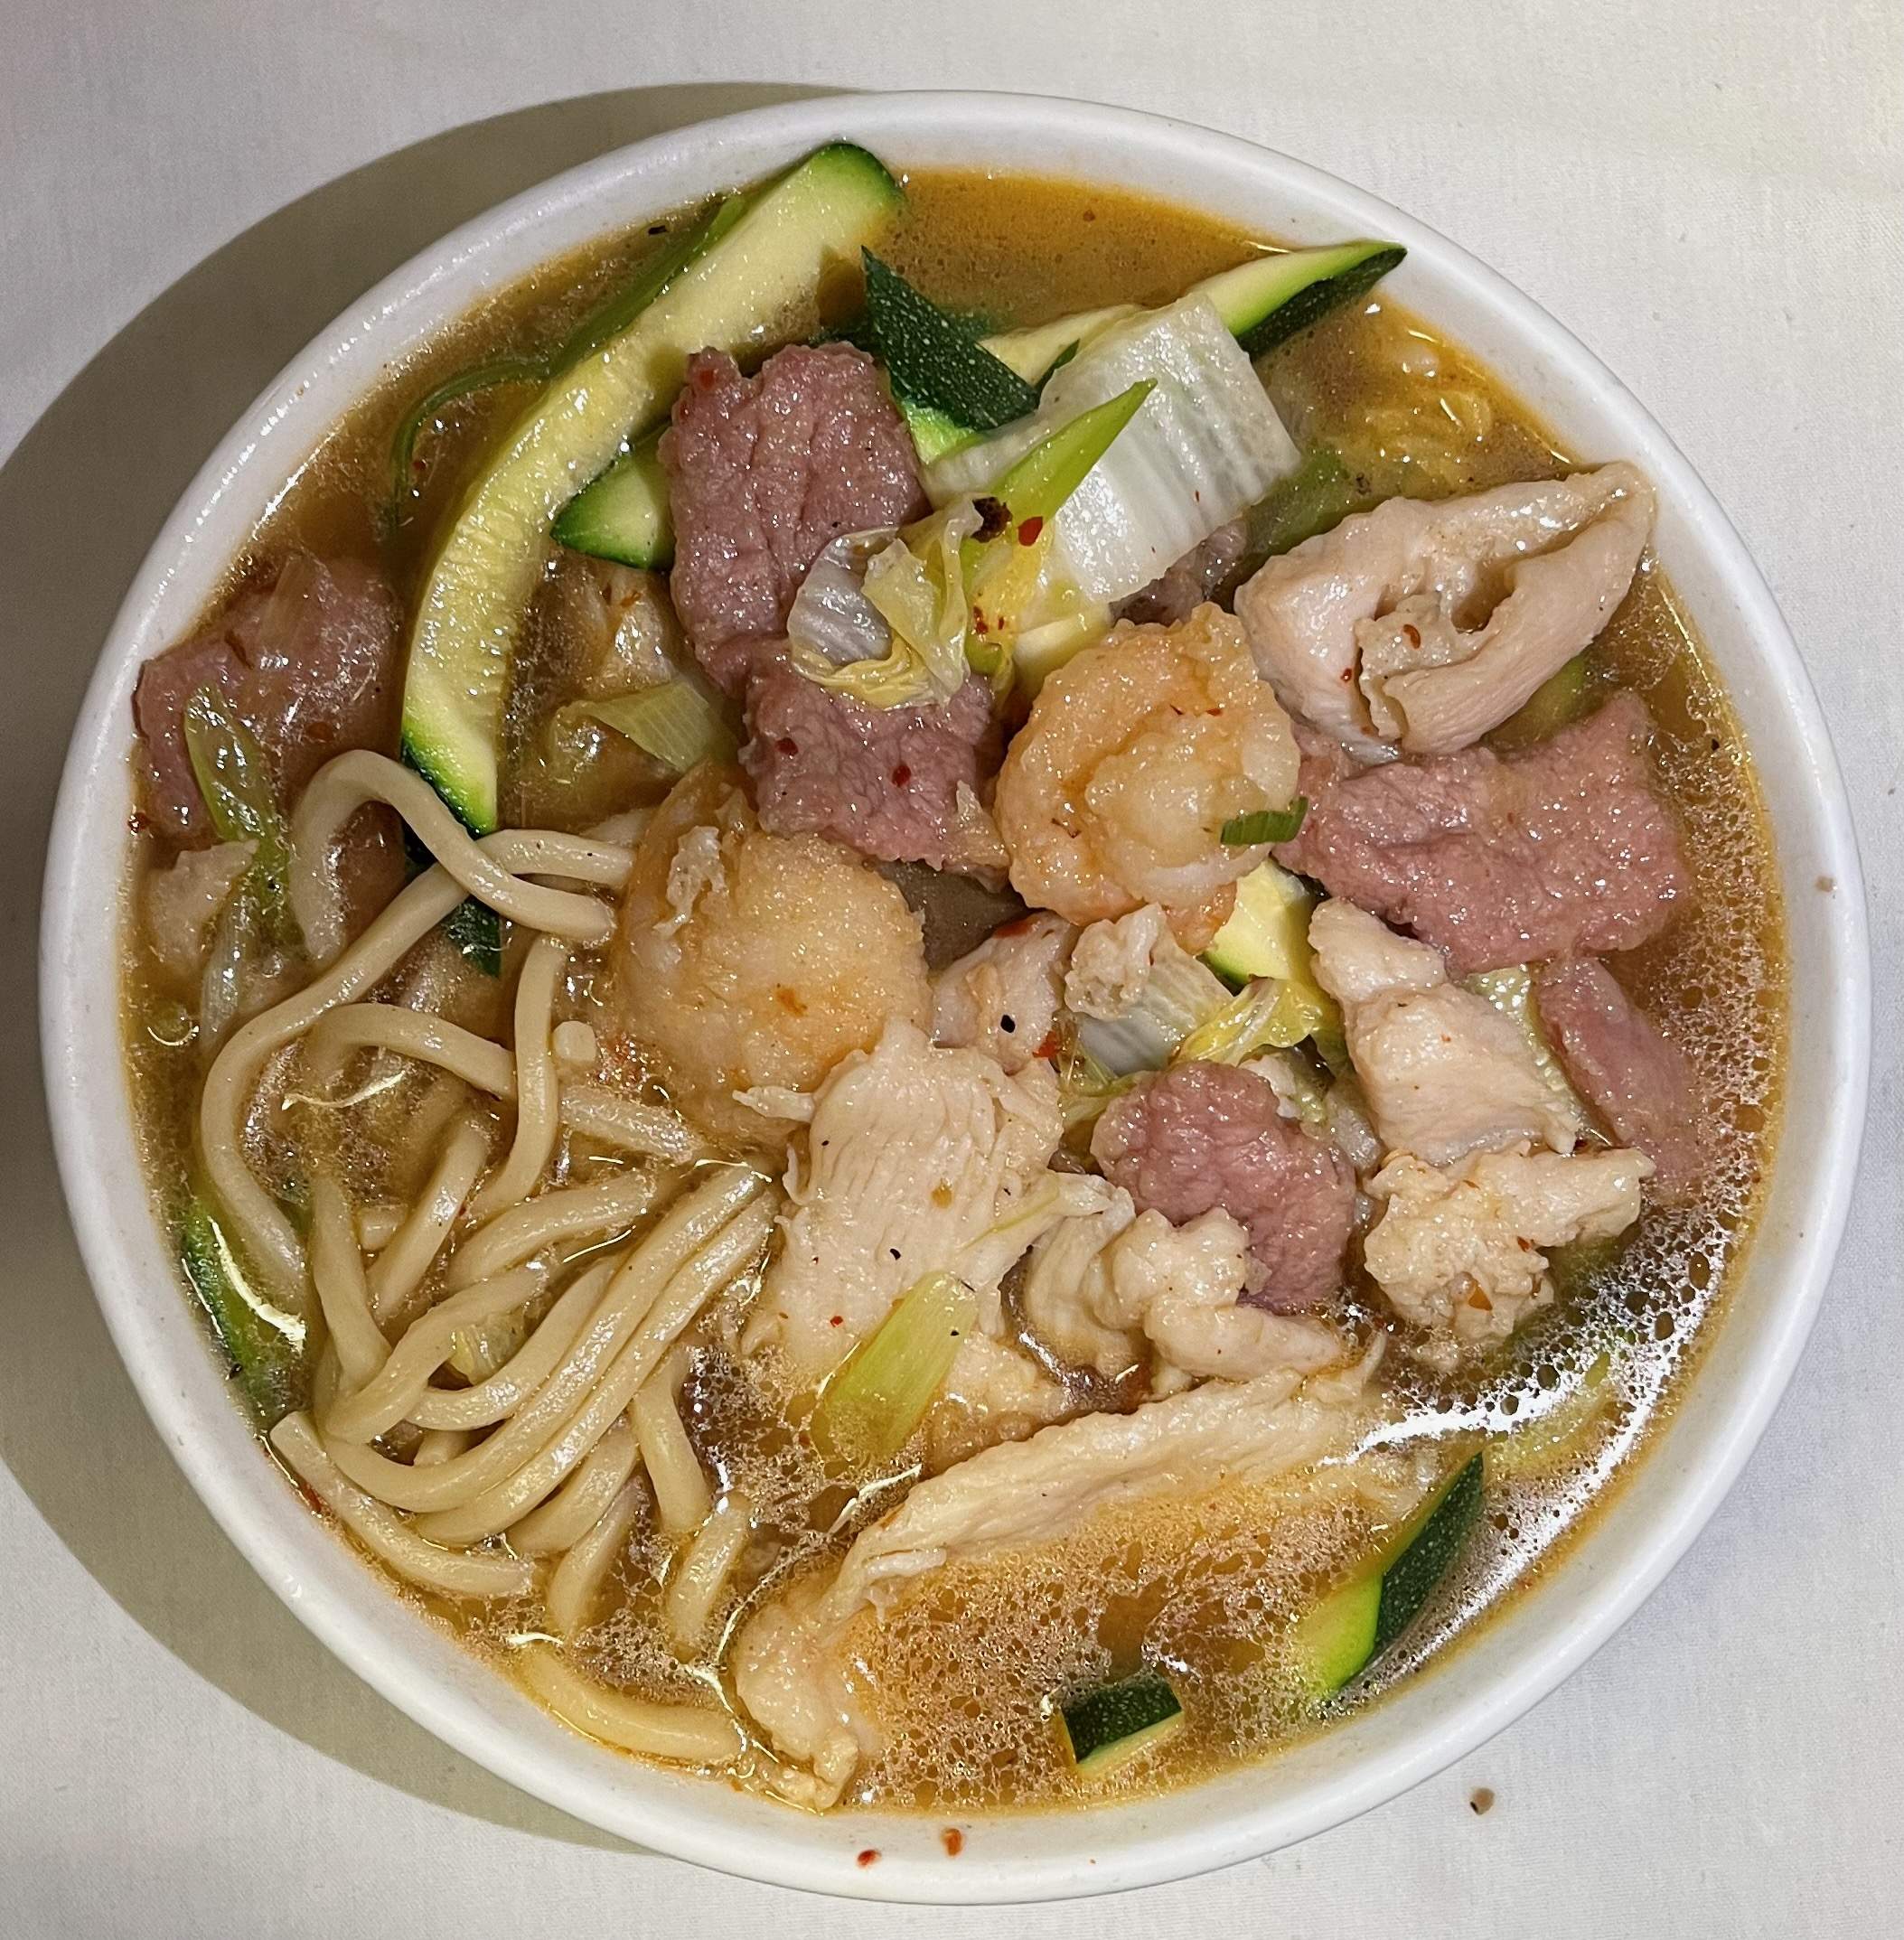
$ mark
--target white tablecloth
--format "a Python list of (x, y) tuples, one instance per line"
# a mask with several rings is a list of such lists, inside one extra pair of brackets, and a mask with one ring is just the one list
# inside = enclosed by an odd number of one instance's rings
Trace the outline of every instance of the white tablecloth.
[(248, 1572), (164, 1457), (112, 1356), (79, 1269), (47, 1155), (28, 990), (41, 851), (58, 757), (95, 647), (160, 517), (232, 416), (311, 331), (412, 249), (508, 192), (642, 132), (803, 87), (1014, 86), (1144, 105), (1256, 137), (1365, 183), (1467, 243), (1574, 327), (1659, 414), (1741, 526), (1809, 656), (1854, 793), (1872, 895), (1881, 1047), (1862, 1190), (1833, 1294), (1796, 1383), (1741, 1485), (1682, 1568), (1619, 1638), (1536, 1714), (1414, 1795), (1302, 1848), (1199, 1882), (1093, 1905), (983, 1916), (983, 1930), (1033, 1934), (1892, 1935), (1903, 1926), (1899, 1605), (1904, 1587), (1898, 1017), (1904, 586), (1897, 503), (1904, 428), (1904, 15), (1895, 0), (1571, 0), (1571, 4), (1290, 5), (1269, 0), (1018, 0), (1001, 7), (816, 0), (470, 0), (423, 7), (384, 0), (94, 0), (87, 7), (7, 5), (0, 33), (0, 788), (24, 824), (5, 846), (4, 1253), (0, 1297), (0, 1926), (5, 1935), (704, 1934), (936, 1935), (980, 1930), (975, 1916), (838, 1906), (727, 1881), (620, 1847), (516, 1794), (426, 1737), (327, 1658)]

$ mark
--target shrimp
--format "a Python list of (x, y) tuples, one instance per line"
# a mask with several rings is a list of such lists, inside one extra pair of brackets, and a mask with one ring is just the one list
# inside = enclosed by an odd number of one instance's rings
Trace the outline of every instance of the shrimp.
[(1255, 669), (1241, 623), (1207, 604), (1177, 625), (1121, 626), (1049, 676), (1011, 747), (999, 780), (994, 813), (1010, 858), (1010, 881), (1023, 899), (1082, 926), (1158, 903), (1185, 947), (1204, 948), (1229, 914), (1235, 881), (1263, 860), (1268, 846), (1225, 846), (1222, 829), (1233, 817), (1288, 805), (1296, 787), (1299, 754), (1288, 717)]
[(760, 830), (736, 770), (709, 763), (689, 773), (656, 812), (642, 839), (624, 895), (613, 990), (614, 1017), (686, 1117), (718, 1138), (752, 1147), (780, 1144), (792, 1127), (734, 1097), (755, 1087), (810, 1091), (849, 1051), (872, 1049), (891, 1017), (928, 1026), (933, 1014), (919, 922), (897, 890), (849, 849), (815, 836), (780, 837)]

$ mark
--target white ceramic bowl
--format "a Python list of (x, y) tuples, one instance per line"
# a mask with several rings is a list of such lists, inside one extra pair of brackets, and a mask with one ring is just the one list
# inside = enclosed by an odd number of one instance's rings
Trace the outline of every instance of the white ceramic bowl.
[[(511, 1782), (596, 1825), (669, 1853), (767, 1881), (866, 1897), (969, 1902), (1060, 1897), (1165, 1881), (1266, 1853), (1380, 1804), (1465, 1754), (1533, 1705), (1610, 1636), (1681, 1555), (1742, 1467), (1794, 1369), (1826, 1279), (1855, 1167), (1868, 1066), (1868, 964), (1858, 867), (1843, 788), (1811, 688), (1771, 596), (1718, 505), (1665, 434), (1607, 370), (1529, 300), (1439, 235), (1329, 175), (1241, 141), (1125, 110), (1018, 96), (920, 94), (806, 101), (703, 125), (641, 144), (578, 168), (468, 224), (374, 289), (305, 351), (227, 436), (169, 520), (107, 640), (69, 754), (50, 857), (42, 951), (46, 1074), (63, 1179), (81, 1246), (108, 1324), (159, 1432), (224, 1529), (297, 1616), (346, 1664), (425, 1727)], [(708, 1783), (623, 1760), (570, 1733), (406, 1609), (300, 1501), (253, 1443), (179, 1288), (141, 1178), (117, 1045), (115, 932), (128, 800), (129, 698), (137, 665), (187, 628), (256, 520), (334, 419), (397, 359), (484, 295), (577, 244), (769, 171), (836, 135), (861, 140), (895, 165), (985, 165), (1102, 182), (1159, 195), (1301, 244), (1381, 234), (1410, 249), (1386, 287), (1499, 370), (1576, 452), (1637, 460), (1660, 491), (1656, 547), (1724, 674), (1754, 752), (1773, 820), (1789, 910), (1795, 1042), (1778, 1166), (1747, 1270), (1689, 1394), (1648, 1457), (1552, 1578), (1491, 1622), (1480, 1637), (1316, 1743), (1194, 1790), (1083, 1814), (1027, 1814), (980, 1823), (956, 1862), (943, 1853), (936, 1822), (849, 1813), (811, 1819)]]

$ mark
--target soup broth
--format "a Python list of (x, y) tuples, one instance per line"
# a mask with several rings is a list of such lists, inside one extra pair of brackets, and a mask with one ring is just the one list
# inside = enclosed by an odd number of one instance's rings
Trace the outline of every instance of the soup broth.
[[(1558, 1251), (1558, 1298), (1487, 1357), (1441, 1368), (1414, 1357), (1378, 1289), (1356, 1270), (1338, 1313), (1361, 1342), (1387, 1332), (1385, 1445), (1444, 1471), (1485, 1451), (1483, 1516), (1417, 1619), (1360, 1679), (1319, 1700), (1291, 1655), (1299, 1615), (1403, 1521), (1339, 1485), (1327, 1464), (1186, 1499), (1122, 1503), (1046, 1542), (931, 1570), (852, 1620), (842, 1648), (848, 1684), (874, 1729), (843, 1794), (850, 1803), (914, 1813), (1055, 1806), (1186, 1784), (1300, 1739), (1417, 1671), (1551, 1568), (1655, 1435), (1696, 1364), (1751, 1233), (1777, 1135), (1786, 1034), (1785, 958), (1776, 867), (1748, 749), (1689, 617), (1649, 554), (1582, 663), (1590, 693), (1636, 692), (1652, 715), (1656, 776), (1682, 826), (1693, 890), (1669, 929), (1621, 958), (1621, 982), (1693, 1061), (1712, 1139), (1699, 1190), (1686, 1204), (1650, 1203), (1623, 1237)], [(792, 1586), (812, 1581), (958, 1447), (918, 1437), (858, 1476), (841, 1476), (744, 1336), (761, 1289), (758, 1257), (688, 1326), (678, 1413), (713, 1496), (744, 1498), (751, 1516), (711, 1622), (689, 1647), (668, 1630), (684, 1551), (655, 1496), (637, 1491), (596, 1607), (567, 1644), (567, 1661), (618, 1694), (719, 1709), (740, 1721), (747, 1748), (724, 1769), (732, 1782), (784, 1791), (788, 1763), (734, 1697), (733, 1649), (748, 1617)], [(412, 612), (445, 525), (530, 390), (503, 386), (447, 403), (427, 421), (393, 500), (391, 438), (416, 398), (460, 369), (503, 356), (542, 356), (688, 220), (679, 216), (554, 263), (457, 324), (350, 414), (289, 483), (213, 605), (220, 608), (295, 550), (376, 566)], [(1262, 357), (1259, 373), (1298, 447), (1333, 446), (1364, 505), (1399, 496), (1442, 500), (1578, 467), (1500, 380), (1376, 286)], [(884, 257), (946, 309), (1018, 327), (1113, 303), (1156, 305), (1252, 253), (1261, 239), (1186, 211), (1101, 188), (1008, 176), (915, 172)], [(245, 1160), (306, 1231), (315, 1179), (341, 1180), (367, 1246), (424, 1195), (461, 1114), (489, 1114), (505, 1155), (511, 1113), (429, 1064), (375, 1050), (325, 1089), (291, 1047), (272, 1054), (241, 1120)], [(135, 836), (127, 904), (125, 1039), (155, 1206), (173, 1226), (196, 1190), (205, 1045), (141, 917), (147, 877), (173, 851), (148, 826)], [(542, 765), (541, 724), (573, 695), (553, 577), (545, 576), (511, 670), (502, 785), (506, 822), (574, 829), (662, 800), (674, 777), (623, 749), (599, 798), (569, 810)], [(361, 999), (399, 1004), (506, 1045), (533, 945), (526, 927), (499, 925), (500, 975), (478, 973), (452, 937), (435, 932)], [(1105, 1775), (1079, 1768), (1053, 1722), (1063, 1697), (1147, 1667), (1167, 1673), (1186, 1722), (1167, 1743)], [(608, 945), (565, 955), (549, 1008), (557, 1026), (588, 1026), (596, 1082), (653, 1109), (668, 1105), (668, 1073), (616, 1025)], [(525, 1638), (549, 1635), (541, 1558), (528, 1592), (472, 1600), (392, 1579), (394, 1590), (514, 1676)], [(543, 1190), (630, 1178), (647, 1163), (569, 1122), (542, 1175)], [(481, 1432), (399, 1424), (379, 1444), (392, 1463), (463, 1452)], [(325, 1327), (307, 1318), (283, 1399), (309, 1406)], [(783, 342), (844, 322), (858, 293), (842, 284), (783, 330)], [(646, 1209), (592, 1233), (572, 1260), (610, 1255), (652, 1219)], [(382, 1317), (389, 1328), (424, 1313), (444, 1286), (439, 1270)], [(488, 1378), (521, 1332), (480, 1349), (455, 1381)], [(699, 1145), (691, 1159), (707, 1177), (725, 1155)]]

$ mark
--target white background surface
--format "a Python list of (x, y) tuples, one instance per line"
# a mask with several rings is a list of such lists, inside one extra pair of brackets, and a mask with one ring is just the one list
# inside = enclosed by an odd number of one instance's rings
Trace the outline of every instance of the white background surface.
[[(0, 1935), (1894, 1935), (1904, 1924), (1903, 1506), (1898, 1010), (1903, 941), (1904, 548), (1897, 509), (1904, 427), (1904, 15), (1894, 0), (1576, 0), (1568, 5), (1288, 6), (1274, 0), (1013, 0), (1000, 7), (773, 0), (474, 0), (412, 8), (369, 0), (97, 0), (82, 10), (3, 1), (0, 51), (0, 788), (21, 820), (0, 861), (7, 1015), (0, 1050)], [(230, 1551), (163, 1455), (107, 1345), (58, 1203), (38, 1092), (30, 964), (45, 820), (61, 750), (96, 645), (158, 521), (232, 416), (318, 325), (417, 247), (507, 192), (627, 138), (799, 87), (1018, 86), (1150, 107), (1259, 139), (1360, 182), (1463, 241), (1556, 313), (1628, 380), (1711, 481), (1763, 566), (1810, 661), (1851, 783), (1872, 897), (1880, 1052), (1862, 1188), (1835, 1285), (1798, 1380), (1744, 1480), (1687, 1560), (1618, 1640), (1529, 1719), (1415, 1795), (1306, 1846), (1207, 1880), (1077, 1907), (969, 1914), (849, 1907), (726, 1881), (617, 1845), (521, 1796), (432, 1741), (328, 1660)]]

